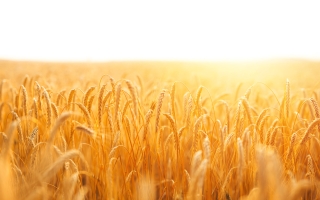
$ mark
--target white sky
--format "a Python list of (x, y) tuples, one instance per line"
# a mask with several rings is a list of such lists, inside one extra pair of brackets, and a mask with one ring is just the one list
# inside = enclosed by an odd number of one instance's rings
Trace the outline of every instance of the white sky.
[(101, 61), (124, 60), (233, 60), (277, 58), (300, 58), (320, 60), (320, 3), (307, 1), (222, 1), (205, 1), (127, 1), (72, 1), (68, 0), (42, 1), (29, 0), (29, 1), (0, 0), (0, 59), (44, 60), (63, 61)]

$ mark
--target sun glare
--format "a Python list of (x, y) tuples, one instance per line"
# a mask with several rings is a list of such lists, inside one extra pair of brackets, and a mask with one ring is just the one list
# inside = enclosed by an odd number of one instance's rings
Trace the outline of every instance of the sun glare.
[(56, 1), (49, 3), (38, 1), (18, 2), (9, 1), (0, 3), (0, 24), (1, 28), (0, 37), (0, 59), (50, 60), (59, 61), (75, 60), (82, 61), (139, 60), (196, 60), (240, 60), (282, 58), (294, 58), (319, 59), (320, 31), (317, 27), (317, 21), (320, 17), (317, 3), (306, 3), (269, 1), (264, 3), (253, 1), (229, 1), (221, 3), (194, 3), (178, 1), (163, 1), (159, 3), (144, 1), (103, 3), (78, 1)]

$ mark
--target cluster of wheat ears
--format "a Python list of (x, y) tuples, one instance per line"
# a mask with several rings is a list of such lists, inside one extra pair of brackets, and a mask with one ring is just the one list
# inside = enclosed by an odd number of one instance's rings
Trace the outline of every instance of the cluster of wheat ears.
[[(188, 87), (181, 82), (173, 81), (162, 84), (147, 85), (140, 79), (115, 79), (110, 75), (101, 76), (100, 82), (81, 89), (76, 87), (67, 90), (57, 89), (35, 77), (26, 76), (21, 80), (0, 80), (0, 146), (1, 150), (0, 165), (0, 199), (289, 199), (320, 199), (320, 145), (319, 136), (320, 128), (319, 97), (315, 91), (291, 94), (289, 80), (283, 81), (281, 98), (265, 85), (264, 95), (255, 90), (256, 83), (234, 99), (223, 94), (219, 96), (210, 93), (208, 87), (199, 85)], [(163, 84), (163, 88), (155, 87)], [(13, 82), (20, 83), (14, 86)]]

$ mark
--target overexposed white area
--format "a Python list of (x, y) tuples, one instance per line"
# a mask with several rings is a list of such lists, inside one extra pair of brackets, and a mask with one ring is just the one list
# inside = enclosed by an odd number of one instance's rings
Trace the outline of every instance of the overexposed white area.
[(278, 58), (289, 58), (320, 59), (320, 30), (319, 26), (320, 14), (319, 10), (320, 4), (316, 1), (173, 1), (73, 1), (69, 0), (41, 1), (27, 0), (29, 1), (0, 1), (0, 59), (37, 60), (62, 61), (103, 61), (126, 60), (212, 60), (244, 60)]

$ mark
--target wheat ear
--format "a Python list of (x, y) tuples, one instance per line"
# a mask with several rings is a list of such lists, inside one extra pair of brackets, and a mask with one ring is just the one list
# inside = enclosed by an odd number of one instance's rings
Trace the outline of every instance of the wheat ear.
[(126, 83), (129, 89), (130, 93), (132, 97), (133, 103), (134, 112), (135, 116), (137, 116), (137, 112), (138, 100), (137, 93), (134, 86), (133, 85), (131, 81), (127, 80), (126, 79)]
[(79, 103), (74, 103), (79, 106), (80, 110), (81, 109), (85, 116), (89, 127), (91, 127), (92, 126), (90, 114), (88, 110), (83, 104)]
[(50, 133), (49, 139), (48, 142), (48, 149), (49, 147), (53, 142), (53, 140), (59, 128), (63, 123), (64, 122), (70, 117), (72, 113), (68, 112), (64, 112), (66, 113), (62, 113), (58, 118), (55, 123), (55, 124), (52, 129)]
[(84, 106), (86, 106), (87, 108), (88, 102), (88, 101), (90, 94), (94, 91), (95, 87), (93, 86), (91, 87), (86, 91), (84, 96), (83, 101)]
[(226, 115), (226, 125), (227, 131), (226, 131), (229, 135), (230, 129), (230, 119), (229, 106), (227, 102), (223, 100), (220, 101), (225, 105), (227, 117)]
[(246, 98), (244, 98), (246, 97), (242, 98), (242, 103), (246, 111), (248, 117), (249, 123), (249, 124), (253, 124), (253, 122), (252, 118), (249, 104)]
[(165, 92), (165, 90), (162, 90), (162, 91), (159, 96), (157, 104), (156, 114), (155, 127), (156, 128), (155, 131), (157, 133), (159, 129), (159, 126), (160, 116), (162, 104)]
[(16, 124), (19, 137), (19, 140), (23, 143), (24, 143), (24, 139), (21, 126), (21, 122), (20, 118), (16, 112), (12, 111), (13, 118), (13, 122), (14, 121), (18, 122)]
[(200, 86), (197, 91), (196, 96), (195, 108), (198, 115), (199, 117), (200, 114), (200, 109), (201, 111), (200, 107), (201, 108), (199, 101), (200, 101), (201, 94), (203, 89), (203, 86)]
[(38, 119), (38, 110), (37, 101), (34, 97), (33, 102), (33, 107), (35, 118)]
[(240, 118), (241, 106), (241, 102), (238, 102), (237, 109), (235, 115), (235, 122), (233, 128), (233, 132), (237, 134), (236, 135), (237, 137), (239, 133), (238, 132)]
[(191, 113), (193, 105), (193, 102), (192, 97), (190, 94), (188, 101), (187, 110), (186, 123), (186, 127), (189, 128), (191, 119)]
[(89, 135), (94, 138), (96, 135), (94, 131), (94, 130), (91, 129), (91, 128), (81, 125), (79, 125), (75, 127), (76, 130), (81, 131)]
[(102, 113), (102, 112), (104, 105), (102, 105), (103, 97), (103, 96), (105, 89), (106, 85), (103, 85), (100, 90), (99, 92), (98, 101), (98, 124), (101, 125)]
[(289, 117), (289, 113), (290, 99), (290, 83), (288, 79), (286, 81), (286, 92), (285, 97), (286, 101), (285, 99), (286, 104), (285, 102), (286, 110), (286, 115), (287, 119)]
[(26, 87), (29, 79), (29, 76), (27, 75), (24, 77), (23, 84), (21, 84), (25, 87)]
[(65, 162), (72, 158), (72, 157), (79, 156), (80, 158), (84, 163), (86, 167), (87, 168), (88, 168), (88, 164), (86, 163), (85, 159), (81, 153), (77, 150), (71, 150), (65, 153), (61, 156), (53, 163), (49, 167), (42, 175), (42, 180), (48, 180), (57, 173), (59, 169), (63, 166)]
[(310, 154), (308, 155), (307, 156), (307, 162), (308, 174), (310, 178), (312, 184), (314, 184), (315, 178), (315, 172), (313, 162), (313, 160)]
[(37, 93), (38, 93), (38, 109), (41, 110), (42, 110), (41, 99), (41, 87), (37, 81), (35, 81)]
[(24, 85), (21, 85), (23, 97), (22, 101), (22, 105), (24, 114), (24, 116), (27, 116), (27, 104), (28, 96), (26, 88), (25, 89)]
[(127, 110), (129, 106), (132, 101), (133, 100), (127, 100), (124, 107), (123, 106), (122, 115), (122, 120), (124, 120), (124, 118), (126, 111)]
[(52, 117), (51, 108), (51, 104), (49, 95), (46, 89), (44, 88), (43, 87), (44, 92), (43, 93), (46, 101), (47, 111), (47, 127), (50, 127), (51, 123), (51, 115)]
[(267, 137), (265, 143), (268, 144), (269, 144), (269, 141), (272, 133), (270, 133), (274, 130), (274, 126), (275, 128), (279, 120), (277, 119), (275, 119), (272, 123), (267, 132)]
[(287, 154), (286, 159), (286, 161), (288, 161), (293, 150), (295, 143), (296, 137), (296, 133), (293, 133), (291, 137), (290, 144)]
[(269, 140), (267, 140), (272, 147), (275, 143), (275, 139), (277, 134), (277, 130), (280, 128), (284, 128), (282, 126), (278, 126), (276, 127), (275, 127), (271, 133), (272, 134), (268, 137), (271, 137), (267, 139)]
[(260, 114), (257, 119), (256, 124), (256, 128), (259, 132), (260, 130), (260, 125), (263, 118), (267, 113), (267, 110), (269, 109), (264, 109)]
[(261, 120), (258, 127), (259, 127), (258, 129), (261, 143), (265, 142), (264, 141), (264, 129), (265, 123), (266, 123), (268, 118), (270, 117), (269, 115), (265, 115)]
[(178, 134), (176, 125), (173, 117), (172, 116), (172, 115), (165, 113), (162, 115), (166, 116), (166, 117), (169, 121), (171, 125), (173, 131), (174, 139), (174, 145), (177, 151), (177, 156), (179, 155), (180, 149), (179, 140), (179, 136)]
[(188, 92), (186, 92), (183, 97), (183, 110), (184, 108), (183, 122), (186, 122), (187, 120), (188, 106), (188, 100), (190, 96), (190, 93)]
[(67, 91), (64, 90), (60, 92), (59, 93), (57, 97), (56, 104), (58, 107), (60, 105), (60, 101), (62, 97), (65, 98), (64, 93)]
[(147, 113), (145, 117), (145, 125), (144, 129), (143, 140), (146, 140), (148, 130), (148, 126), (152, 115), (155, 108), (155, 104), (157, 104), (153, 101), (151, 104), (150, 108)]
[(314, 120), (309, 126), (305, 132), (303, 137), (301, 141), (300, 140), (300, 145), (302, 145), (307, 142), (307, 141), (309, 138), (309, 136), (311, 132), (314, 128), (314, 127), (320, 123), (320, 118), (318, 118)]
[(88, 112), (91, 113), (92, 105), (93, 105), (93, 101), (95, 97), (94, 95), (93, 95), (89, 97), (88, 104), (87, 103)]
[(250, 86), (245, 93), (245, 95), (244, 95), (246, 99), (249, 99), (251, 92), (252, 86)]
[(68, 99), (68, 107), (70, 110), (70, 106), (72, 105), (72, 103), (74, 100), (76, 94), (76, 90), (74, 89), (72, 89), (69, 94)]
[(113, 135), (114, 131), (113, 127), (113, 123), (112, 119), (111, 112), (108, 105), (104, 108), (106, 108), (107, 114), (107, 119), (108, 121), (111, 134)]
[(116, 93), (115, 99), (115, 103), (114, 118), (117, 124), (118, 118), (118, 112), (120, 104), (121, 98), (121, 83), (120, 83), (116, 85), (116, 89), (115, 93), (116, 91), (115, 95)]
[(175, 111), (175, 83), (173, 83), (173, 84), (170, 91), (171, 105), (172, 111), (172, 115), (174, 119), (176, 119), (175, 116), (176, 118)]
[[(310, 100), (313, 106), (315, 112), (315, 116), (316, 118), (320, 118), (320, 115), (319, 108), (318, 104), (316, 100), (312, 98), (310, 98)], [(320, 134), (320, 124), (318, 124), (318, 130)]]
[(55, 118), (59, 117), (58, 116), (58, 110), (56, 105), (52, 102), (51, 103), (51, 108), (53, 112)]

